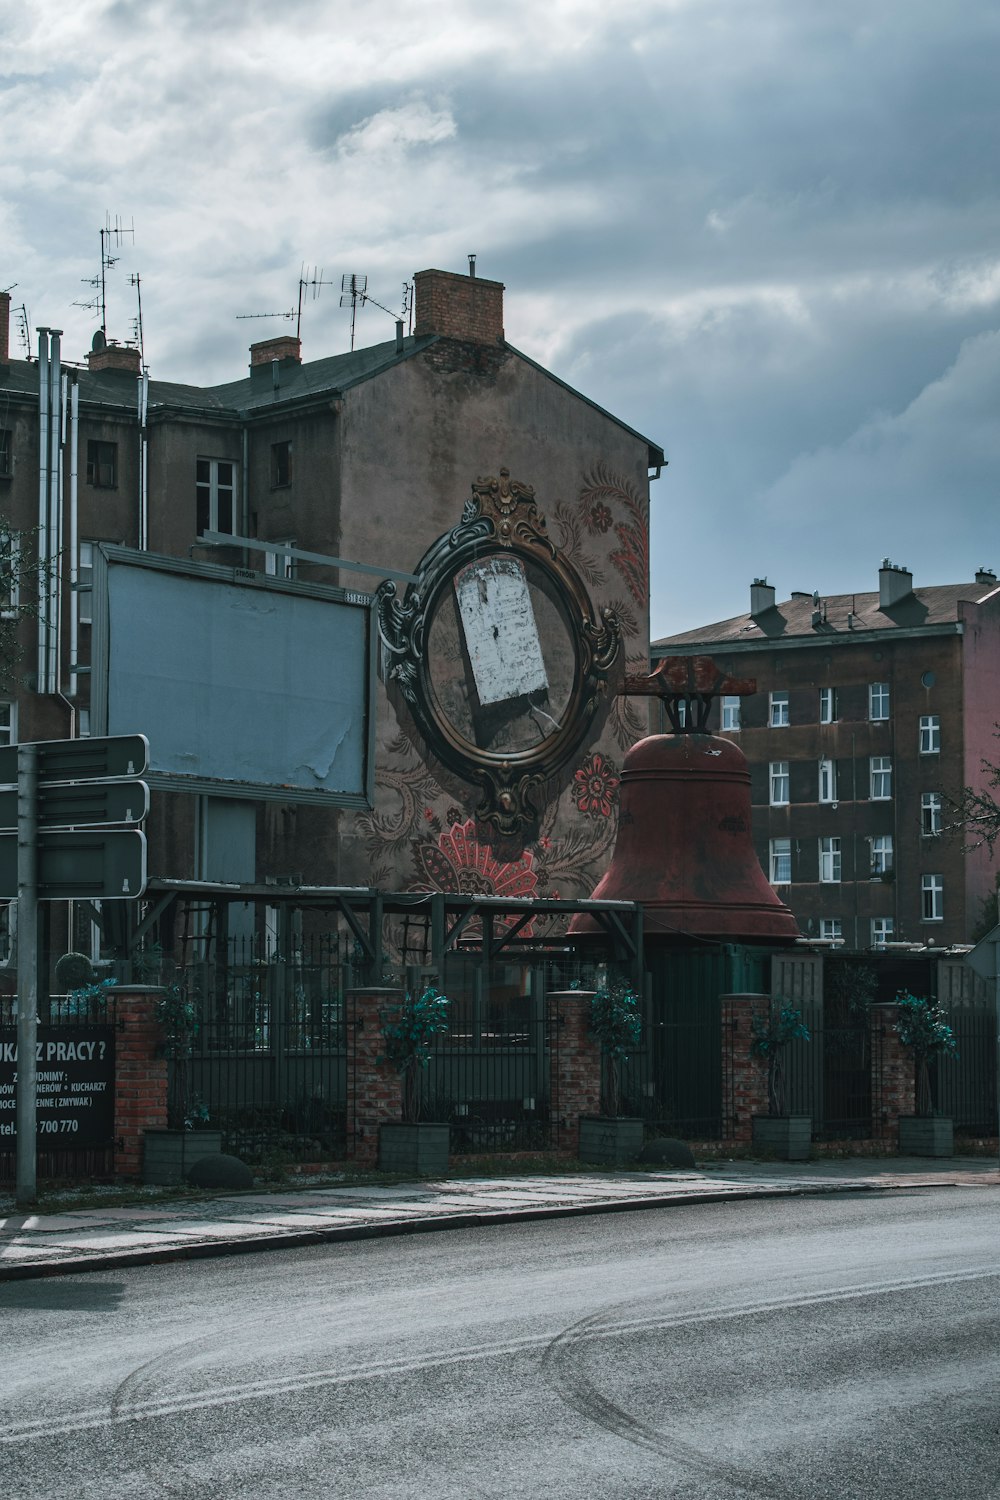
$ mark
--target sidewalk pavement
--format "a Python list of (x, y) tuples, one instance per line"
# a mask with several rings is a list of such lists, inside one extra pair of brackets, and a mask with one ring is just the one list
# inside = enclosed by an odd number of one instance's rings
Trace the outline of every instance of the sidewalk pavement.
[(386, 1185), (265, 1190), (192, 1200), (87, 1208), (62, 1213), (8, 1214), (0, 1219), (0, 1280), (14, 1280), (365, 1238), (696, 1203), (865, 1191), (901, 1191), (946, 1186), (1000, 1188), (1000, 1170), (991, 1158), (953, 1158), (932, 1163), (924, 1159), (893, 1157), (813, 1161), (805, 1164), (726, 1161), (687, 1171), (611, 1172), (590, 1174), (438, 1180)]

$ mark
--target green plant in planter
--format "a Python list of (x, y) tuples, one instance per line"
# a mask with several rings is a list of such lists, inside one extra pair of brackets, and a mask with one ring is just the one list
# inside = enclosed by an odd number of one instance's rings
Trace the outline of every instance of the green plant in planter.
[(407, 991), (398, 1005), (386, 1008), (380, 1015), (380, 1028), (385, 1051), (380, 1061), (389, 1061), (400, 1077), (402, 1119), (411, 1124), (419, 1118), (421, 1070), (428, 1068), (435, 1037), (449, 1030), (448, 1010), (450, 1003), (448, 997), (432, 986), (427, 986), (419, 996)]
[(766, 1016), (753, 1015), (750, 1055), (765, 1060), (767, 1065), (768, 1097), (768, 1113), (771, 1118), (780, 1118), (786, 1116), (784, 1053), (788, 1045), (795, 1040), (810, 1040), (810, 1033), (803, 1020), (801, 1012), (786, 1002), (773, 1002)]
[(614, 1119), (620, 1115), (622, 1071), (628, 1063), (629, 1054), (639, 1045), (642, 1027), (639, 995), (626, 983), (619, 980), (603, 984), (594, 994), (591, 1001), (590, 1036), (601, 1044), (605, 1067), (605, 1087), (602, 1093), (603, 1112)]
[(929, 1065), (933, 1058), (957, 1055), (957, 1045), (952, 1028), (946, 1022), (944, 1009), (937, 1003), (914, 995), (907, 991), (899, 991), (896, 998), (899, 1013), (893, 1027), (903, 1044), (913, 1051), (916, 1073), (915, 1114), (921, 1118), (930, 1118), (934, 1113), (930, 1081)]
[(167, 1104), (168, 1128), (175, 1130), (191, 1129), (195, 1123), (189, 1100), (189, 1066), (194, 1040), (199, 1028), (199, 1015), (197, 1000), (175, 983), (167, 987), (156, 1001), (155, 1016), (164, 1031), (163, 1053), (172, 1063)]

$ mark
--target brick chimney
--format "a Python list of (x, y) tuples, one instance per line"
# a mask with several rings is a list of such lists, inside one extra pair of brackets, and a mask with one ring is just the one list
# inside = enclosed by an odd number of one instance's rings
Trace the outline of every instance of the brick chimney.
[(997, 575), (994, 570), (987, 568), (978, 568), (975, 577), (975, 583), (987, 586), (996, 586), (997, 582)]
[(141, 354), (139, 349), (109, 342), (104, 348), (93, 349), (87, 353), (87, 364), (90, 372), (95, 373), (114, 370), (127, 372), (136, 376), (141, 374)]
[(277, 361), (293, 360), (297, 363), (301, 363), (301, 344), (299, 339), (290, 335), (284, 335), (255, 343), (250, 346), (250, 368), (267, 365)]
[(913, 578), (911, 573), (905, 566), (893, 564), (887, 558), (882, 560), (879, 572), (879, 609), (884, 610), (894, 605), (912, 593)]
[(503, 283), (476, 277), (471, 258), (470, 275), (463, 275), (437, 270), (427, 270), (415, 273), (415, 336), (433, 334), (470, 343), (495, 345), (503, 342)]
[(774, 586), (768, 584), (766, 578), (758, 578), (753, 580), (751, 587), (751, 596), (750, 615), (755, 618), (776, 606), (776, 590)]
[(10, 309), (11, 301), (9, 292), (0, 292), (0, 365), (9, 365), (9, 339)]

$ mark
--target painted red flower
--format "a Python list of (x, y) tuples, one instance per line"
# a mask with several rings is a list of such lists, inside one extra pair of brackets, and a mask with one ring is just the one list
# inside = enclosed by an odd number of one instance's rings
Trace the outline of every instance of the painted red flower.
[(596, 752), (587, 759), (582, 767), (575, 772), (573, 794), (578, 810), (594, 818), (601, 817), (606, 818), (611, 816), (620, 779), (613, 763), (600, 752)]
[[(417, 868), (417, 881), (410, 889), (440, 891), (445, 893), (532, 899), (538, 895), (537, 880), (533, 854), (526, 849), (517, 860), (506, 862), (498, 861), (489, 846), (477, 839), (475, 821), (471, 818), (463, 823), (456, 822), (439, 834), (436, 842), (415, 842), (414, 852)], [(510, 926), (517, 918), (515, 913), (508, 917), (496, 916), (497, 925)], [(520, 936), (534, 937), (534, 919), (520, 930)]]
[(588, 529), (594, 533), (607, 534), (613, 523), (613, 515), (609, 507), (601, 502), (596, 502), (590, 509), (588, 519)]

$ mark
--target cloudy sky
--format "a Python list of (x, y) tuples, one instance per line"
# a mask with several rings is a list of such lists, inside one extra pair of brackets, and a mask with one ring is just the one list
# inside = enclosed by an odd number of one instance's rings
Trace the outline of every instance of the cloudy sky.
[[(475, 250), (480, 274), (505, 281), (508, 340), (665, 447), (671, 464), (654, 487), (652, 633), (660, 636), (744, 611), (753, 575), (766, 575), (784, 598), (794, 589), (849, 592), (873, 588), (883, 555), (912, 567), (917, 584), (969, 579), (979, 565), (999, 567), (1000, 381), (1000, 7), (988, 0), (499, 0), (81, 0), (0, 1), (0, 282), (37, 322), (65, 328), (68, 355), (81, 357), (96, 324), (86, 300), (107, 212), (136, 226), (108, 280), (109, 334), (127, 338), (135, 305), (127, 274), (141, 273), (148, 363), (155, 378), (225, 380), (243, 373), (247, 343), (288, 325), (238, 322), (236, 314), (291, 309), (303, 263), (335, 282), (304, 308), (305, 358), (347, 348), (350, 316), (337, 305), (341, 274), (366, 273), (371, 293), (395, 311), (411, 273), (430, 265), (462, 271)], [(360, 343), (391, 337), (391, 320), (371, 306), (360, 314)]]

